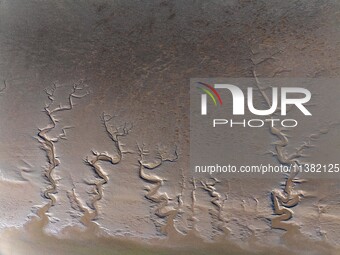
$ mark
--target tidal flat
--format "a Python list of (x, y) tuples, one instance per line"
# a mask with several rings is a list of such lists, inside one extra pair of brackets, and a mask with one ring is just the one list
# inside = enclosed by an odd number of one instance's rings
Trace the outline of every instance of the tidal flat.
[[(222, 140), (228, 146), (222, 155), (237, 164), (252, 165), (269, 164), (277, 166), (293, 163), (339, 164), (340, 147), (339, 52), (339, 24), (340, 2), (336, 0), (303, 0), (299, 1), (263, 0), (256, 1), (240, 0), (181, 0), (121, 1), (99, 0), (78, 1), (64, 0), (0, 0), (0, 255), (129, 254), (161, 254), (340, 255), (340, 175), (335, 173), (321, 177), (313, 174), (279, 174), (268, 177), (262, 176), (195, 175), (190, 168), (191, 151), (204, 135), (209, 141)], [(208, 131), (193, 141), (190, 124), (190, 79), (220, 77), (224, 79), (248, 79), (254, 93), (254, 104), (257, 109), (267, 109), (271, 102), (271, 86), (265, 86), (265, 79), (276, 79), (284, 86), (296, 86), (297, 79), (306, 79), (304, 86), (311, 91), (311, 99), (306, 106), (313, 116), (304, 117), (296, 107), (288, 108), (286, 118), (299, 119), (299, 125), (288, 130), (281, 126), (265, 126), (252, 129), (223, 127), (223, 136), (211, 136)], [(225, 95), (224, 110), (231, 110), (232, 100)], [(218, 109), (209, 98), (208, 110)]]

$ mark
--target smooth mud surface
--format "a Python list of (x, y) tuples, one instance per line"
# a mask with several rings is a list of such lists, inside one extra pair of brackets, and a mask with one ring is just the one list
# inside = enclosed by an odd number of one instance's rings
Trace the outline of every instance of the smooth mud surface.
[[(293, 175), (280, 175), (276, 178), (246, 178), (220, 179), (198, 178), (189, 171), (189, 91), (190, 77), (245, 77), (254, 79), (254, 86), (261, 92), (261, 78), (336, 78), (340, 75), (339, 56), (339, 0), (268, 1), (203, 1), (199, 0), (177, 1), (66, 1), (0, 0), (0, 255), (59, 254), (264, 254), (340, 255), (340, 186), (338, 178), (322, 179)], [(237, 138), (250, 143), (235, 160), (241, 161), (252, 159), (255, 165), (265, 161), (275, 164), (312, 160), (326, 162), (340, 156), (340, 121), (337, 88), (333, 88), (335, 94), (311, 108), (317, 119), (290, 132), (279, 128), (265, 128), (257, 133), (246, 132), (242, 137), (229, 136), (237, 151)], [(313, 97), (321, 97), (324, 87), (314, 87)], [(267, 107), (270, 103), (264, 92), (261, 103)], [(330, 103), (335, 110), (329, 111)]]

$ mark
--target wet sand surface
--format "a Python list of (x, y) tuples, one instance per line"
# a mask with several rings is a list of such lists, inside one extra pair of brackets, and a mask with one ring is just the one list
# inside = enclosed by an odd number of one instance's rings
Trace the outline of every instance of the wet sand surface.
[[(247, 254), (266, 255), (273, 254), (273, 250), (277, 255), (290, 254), (338, 254), (340, 250), (334, 249), (330, 252), (331, 247), (323, 242), (311, 241), (307, 239), (303, 239), (300, 232), (285, 234), (282, 238), (282, 245), (270, 247), (270, 245), (261, 246), (253, 242), (242, 248), (234, 243), (226, 240), (222, 237), (210, 242), (203, 241), (198, 232), (191, 232), (185, 236), (171, 235), (167, 238), (162, 240), (158, 239), (127, 238), (123, 236), (112, 236), (102, 233), (101, 229), (95, 224), (82, 231), (73, 227), (65, 229), (58, 236), (54, 235), (48, 235), (42, 230), (47, 222), (48, 224), (48, 219), (42, 215), (40, 220), (35, 219), (26, 224), (23, 229), (9, 229), (0, 237), (1, 250), (1, 254), (60, 254), (130, 254), (143, 254), (147, 255), (158, 254), (211, 254), (242, 255)], [(306, 245), (308, 245), (309, 249), (306, 253)], [(290, 247), (294, 247), (294, 252)]]
[[(216, 182), (212, 179), (196, 179), (189, 170), (189, 80), (196, 77), (220, 77), (275, 78), (339, 78), (339, 20), (340, 6), (338, 1), (233, 1), (48, 1), (0, 0), (0, 142), (0, 254), (208, 254), (340, 254), (340, 186), (338, 178), (320, 179), (300, 175), (300, 182), (284, 176), (266, 179), (226, 179)], [(242, 139), (251, 141), (239, 159), (251, 157), (258, 163), (265, 162), (281, 163), (289, 158), (300, 157), (306, 162), (312, 160), (322, 162), (337, 159), (340, 152), (340, 133), (337, 92), (330, 100), (335, 110), (327, 111), (327, 101), (318, 101), (314, 111), (319, 118), (287, 134), (275, 129), (264, 129), (256, 135), (247, 132)], [(321, 86), (314, 88), (316, 97), (323, 94)], [(290, 206), (284, 200), (293, 201)]]

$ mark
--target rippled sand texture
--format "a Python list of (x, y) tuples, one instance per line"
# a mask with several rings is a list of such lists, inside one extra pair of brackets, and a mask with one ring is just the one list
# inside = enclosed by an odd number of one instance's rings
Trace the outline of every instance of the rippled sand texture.
[[(189, 79), (195, 77), (244, 77), (253, 78), (262, 94), (264, 104), (270, 104), (265, 88), (261, 88), (261, 77), (275, 77), (334, 78), (340, 75), (339, 56), (339, 0), (267, 1), (204, 1), (199, 0), (177, 1), (54, 1), (0, 0), (0, 7), (0, 204), (0, 254), (208, 254), (340, 254), (340, 185), (337, 179), (314, 179), (294, 174), (268, 179), (195, 179), (189, 171)], [(338, 115), (330, 116), (326, 111), (330, 101), (336, 110), (340, 105), (335, 92), (334, 97), (318, 107), (321, 120), (293, 131), (274, 128), (261, 130), (255, 137), (249, 133), (242, 139), (250, 139), (252, 147), (244, 148), (243, 157), (258, 155), (255, 164), (265, 160), (278, 164), (308, 162), (311, 158), (324, 162), (339, 155), (340, 119)]]

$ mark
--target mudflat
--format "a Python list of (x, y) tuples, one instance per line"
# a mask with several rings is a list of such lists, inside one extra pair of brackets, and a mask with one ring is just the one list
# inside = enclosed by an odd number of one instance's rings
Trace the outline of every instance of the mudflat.
[[(0, 8), (0, 255), (43, 254), (281, 254), (340, 255), (340, 187), (338, 177), (316, 178), (306, 174), (292, 175), (280, 174), (270, 178), (202, 177), (195, 175), (189, 168), (190, 156), (190, 79), (204, 77), (241, 78), (254, 79), (255, 106), (267, 108), (270, 104), (270, 88), (261, 88), (261, 81), (267, 78), (339, 79), (339, 1), (302, 0), (297, 2), (262, 1), (75, 1), (1, 0)], [(338, 164), (340, 127), (338, 88), (314, 84), (308, 88), (312, 91), (312, 99), (308, 107), (314, 116), (293, 129), (263, 127), (251, 132), (246, 129), (238, 136), (226, 128), (230, 149), (225, 153), (239, 163), (251, 162), (256, 165), (265, 162), (277, 165), (292, 161)], [(300, 111), (287, 112), (289, 118), (297, 116)]]

